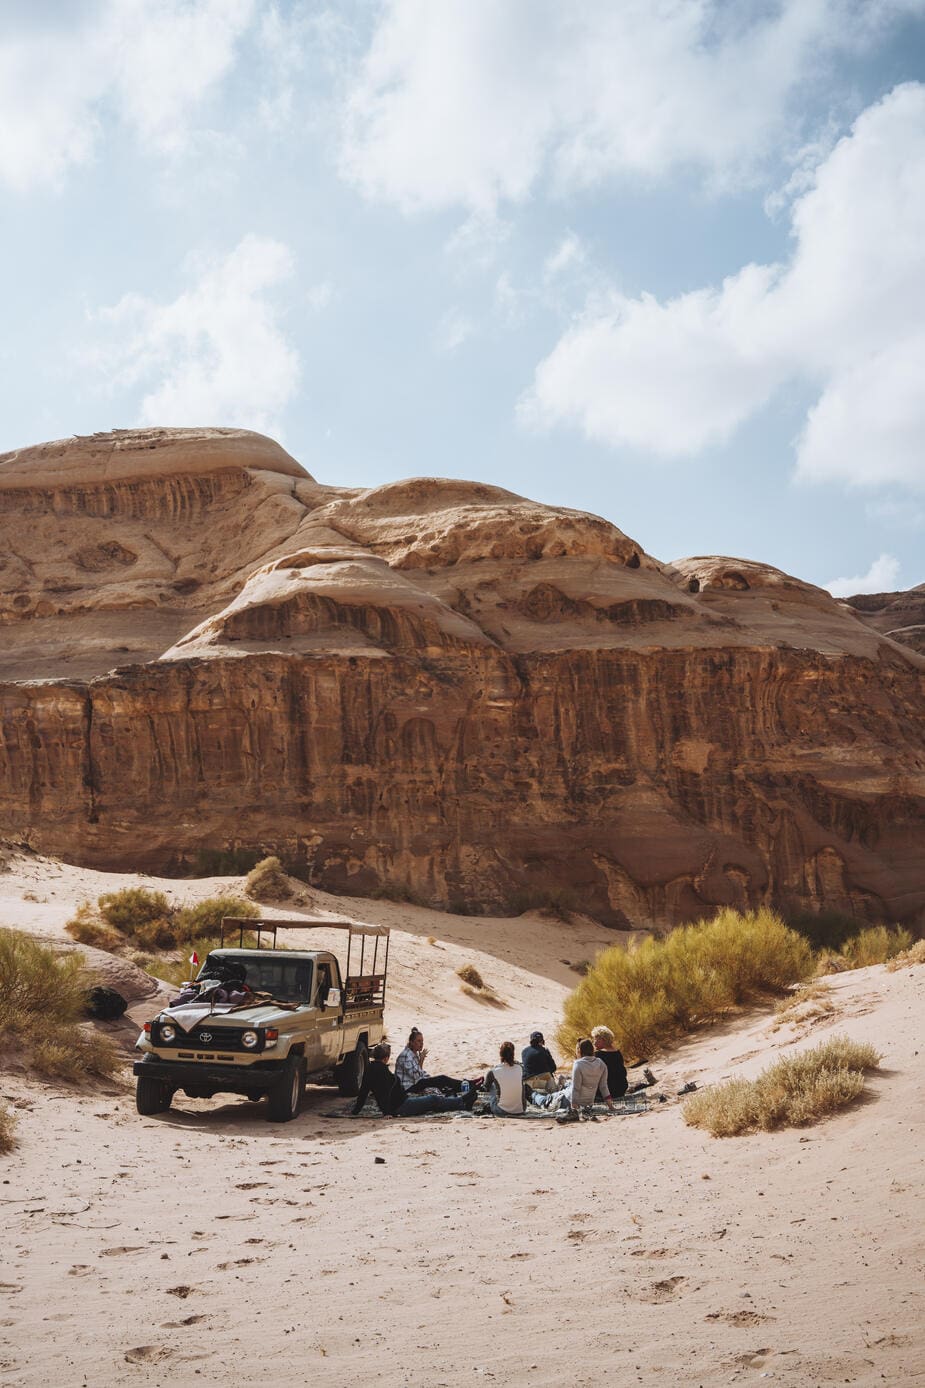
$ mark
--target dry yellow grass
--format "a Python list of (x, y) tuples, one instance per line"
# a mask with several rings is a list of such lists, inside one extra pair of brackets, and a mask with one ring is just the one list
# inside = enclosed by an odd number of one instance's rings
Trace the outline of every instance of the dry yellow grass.
[(709, 922), (677, 928), (665, 940), (648, 939), (632, 950), (617, 945), (599, 956), (566, 1002), (558, 1039), (567, 1052), (597, 1024), (607, 1025), (614, 1033), (618, 1047), (629, 1061), (643, 1058), (672, 1040), (761, 993), (781, 990), (812, 975), (814, 963), (812, 949), (803, 936), (786, 926), (775, 913), (765, 910), (742, 914), (726, 909)]
[(470, 964), (464, 964), (456, 969), (456, 973), (463, 983), (476, 990), (484, 990), (486, 986), (480, 973), (474, 965)]
[(866, 928), (846, 940), (841, 947), (841, 953), (847, 961), (850, 968), (855, 969), (883, 963), (909, 949), (913, 943), (913, 938), (910, 932), (902, 927), (888, 928), (885, 924)]
[(13, 1148), (15, 1141), (15, 1115), (5, 1107), (0, 1107), (0, 1155), (7, 1153)]
[(270, 856), (260, 861), (248, 874), (245, 884), (245, 891), (248, 897), (256, 901), (274, 901), (288, 899), (292, 894), (290, 883), (278, 857)]
[(0, 928), (0, 1051), (19, 1052), (40, 1074), (75, 1081), (85, 1080), (90, 1075), (110, 1076), (121, 1062), (113, 1044), (90, 1026), (80, 1025), (84, 1014), (88, 981), (80, 955), (60, 956), (20, 932)]
[(887, 963), (886, 967), (888, 971), (893, 972), (899, 969), (919, 964), (925, 964), (925, 939), (918, 941), (909, 948), (891, 958)]
[(831, 985), (823, 981), (815, 980), (799, 986), (776, 1006), (775, 1013), (776, 1017), (775, 1028), (788, 1023), (798, 1023), (811, 1021), (834, 1013), (836, 1009), (832, 996)]
[(73, 918), (66, 923), (65, 929), (78, 943), (110, 952), (116, 951), (124, 942), (124, 937), (120, 932), (105, 922), (88, 902), (84, 902), (78, 908)]
[(863, 1090), (865, 1072), (878, 1067), (880, 1056), (872, 1045), (854, 1042), (844, 1036), (837, 1036), (796, 1056), (783, 1057), (765, 1070), (754, 1080), (734, 1079), (699, 1092), (683, 1105), (683, 1116), (689, 1125), (702, 1128), (719, 1137), (808, 1125), (851, 1103)]

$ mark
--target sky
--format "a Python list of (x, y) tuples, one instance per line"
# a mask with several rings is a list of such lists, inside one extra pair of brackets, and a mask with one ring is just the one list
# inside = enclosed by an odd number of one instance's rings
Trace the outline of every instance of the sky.
[(702, 553), (759, 559), (837, 593), (896, 590), (925, 582), (925, 0), (342, 0), (1, 0), (0, 26), (0, 452), (75, 434), (142, 425), (249, 427), (274, 436), (321, 482), (364, 487), (417, 475), (471, 478), (605, 516), (662, 562)]

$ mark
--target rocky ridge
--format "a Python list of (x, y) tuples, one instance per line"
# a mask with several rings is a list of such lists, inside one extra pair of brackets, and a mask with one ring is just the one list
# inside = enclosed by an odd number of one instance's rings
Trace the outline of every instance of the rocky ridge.
[(608, 522), (586, 513), (540, 505), (486, 484), (419, 478), (367, 490), (322, 486), (274, 442), (240, 430), (129, 430), (40, 446), (0, 458), (2, 741), (0, 745), (0, 833), (85, 865), (180, 870), (202, 849), (253, 848), (277, 852), (328, 890), (408, 892), (435, 904), (508, 910), (568, 899), (612, 925), (654, 926), (705, 915), (719, 904), (845, 909), (866, 917), (921, 921), (925, 907), (925, 723), (922, 716), (925, 657), (822, 590), (752, 561), (707, 557), (662, 564)]

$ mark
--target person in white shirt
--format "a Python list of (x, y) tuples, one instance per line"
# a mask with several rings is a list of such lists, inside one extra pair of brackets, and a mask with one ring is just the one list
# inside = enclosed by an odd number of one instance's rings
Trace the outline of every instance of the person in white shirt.
[(489, 1072), (485, 1080), (485, 1090), (491, 1094), (491, 1111), (495, 1116), (504, 1117), (525, 1116), (523, 1066), (515, 1061), (515, 1050), (513, 1041), (506, 1041), (500, 1047), (500, 1063)]

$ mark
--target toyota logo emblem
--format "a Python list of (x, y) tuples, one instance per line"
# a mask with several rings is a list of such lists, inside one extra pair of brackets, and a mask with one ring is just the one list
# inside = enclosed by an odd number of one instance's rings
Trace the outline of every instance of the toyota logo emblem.
[(212, 1038), (212, 1032), (200, 1032), (200, 1040), (207, 1043), (211, 1042)]

